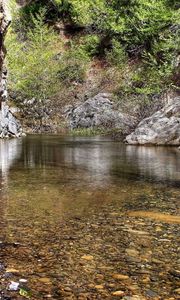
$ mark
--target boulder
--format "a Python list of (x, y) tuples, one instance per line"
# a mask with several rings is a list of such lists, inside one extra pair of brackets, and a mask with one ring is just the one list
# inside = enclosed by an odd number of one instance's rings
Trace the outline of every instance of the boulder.
[(74, 106), (70, 105), (66, 107), (64, 112), (65, 116), (68, 121), (69, 126), (71, 129), (82, 128), (94, 128), (99, 127), (121, 129), (127, 132), (129, 127), (132, 122), (133, 118), (125, 114), (118, 110), (115, 104), (112, 100), (112, 95), (107, 93), (100, 93), (94, 97), (89, 99), (84, 102)]
[(140, 144), (169, 145), (180, 145), (180, 97), (175, 97), (169, 104), (165, 105), (165, 107), (155, 113), (150, 117), (146, 118), (140, 122), (135, 131), (126, 137), (126, 142), (129, 144)]

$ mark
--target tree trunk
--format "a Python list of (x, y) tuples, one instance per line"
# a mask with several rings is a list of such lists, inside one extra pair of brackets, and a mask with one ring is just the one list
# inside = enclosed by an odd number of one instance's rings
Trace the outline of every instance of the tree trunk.
[(4, 44), (5, 37), (9, 26), (11, 22), (10, 13), (9, 15), (8, 8), (8, 4), (9, 0), (0, 0), (0, 138), (9, 137), (17, 137), (21, 135), (22, 134), (22, 130), (20, 124), (13, 115), (10, 110), (7, 104), (7, 71), (5, 63), (6, 50)]

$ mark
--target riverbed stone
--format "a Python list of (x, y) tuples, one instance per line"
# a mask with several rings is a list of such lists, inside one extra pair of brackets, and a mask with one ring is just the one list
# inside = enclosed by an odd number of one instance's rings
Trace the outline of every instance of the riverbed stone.
[(98, 289), (104, 289), (104, 286), (102, 285), (96, 285), (95, 288)]
[(144, 300), (146, 299), (142, 297), (137, 295), (133, 295), (135, 296), (127, 296), (123, 297), (123, 299), (121, 300)]
[(155, 113), (151, 116), (141, 121), (135, 130), (135, 131), (126, 137), (126, 142), (129, 144), (140, 144), (169, 145), (175, 145), (180, 146), (180, 97), (176, 97), (173, 99), (160, 110)]
[(90, 261), (94, 259), (95, 258), (91, 255), (83, 255), (81, 258), (84, 260)]
[(126, 249), (126, 252), (129, 256), (136, 257), (140, 254), (139, 253), (136, 249)]
[(113, 274), (113, 278), (119, 280), (125, 280), (129, 279), (129, 276), (128, 275), (120, 274)]
[(154, 291), (149, 289), (149, 290), (146, 291), (146, 295), (151, 298), (157, 297), (159, 295)]
[(124, 296), (125, 292), (124, 294), (124, 291), (119, 290), (112, 293), (113, 296), (120, 296), (120, 297)]
[(175, 293), (179, 295), (180, 295), (180, 288), (179, 288), (175, 290)]

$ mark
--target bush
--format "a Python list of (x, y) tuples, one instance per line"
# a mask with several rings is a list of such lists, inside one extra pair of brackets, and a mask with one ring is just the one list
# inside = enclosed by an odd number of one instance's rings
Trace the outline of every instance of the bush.
[(112, 41), (112, 46), (111, 50), (107, 51), (106, 52), (106, 56), (107, 60), (111, 65), (119, 67), (123, 67), (127, 62), (127, 56), (125, 51), (121, 44), (118, 41), (114, 39)]
[(84, 50), (83, 48), (77, 47), (73, 45), (72, 45), (70, 49), (65, 52), (62, 56), (59, 62), (58, 77), (61, 81), (63, 83), (68, 84), (74, 82), (78, 83), (82, 83), (85, 80), (86, 76), (87, 67), (88, 67), (89, 58), (87, 54)]
[(99, 53), (100, 42), (100, 38), (99, 36), (95, 34), (90, 34), (92, 35), (86, 35), (85, 37), (81, 38), (80, 42), (81, 42), (80, 46), (88, 55), (93, 57), (94, 56), (98, 55)]

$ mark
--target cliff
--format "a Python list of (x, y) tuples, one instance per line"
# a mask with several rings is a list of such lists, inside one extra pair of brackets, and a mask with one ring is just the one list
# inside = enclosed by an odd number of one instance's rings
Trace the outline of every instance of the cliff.
[(22, 134), (22, 130), (20, 124), (13, 115), (10, 110), (7, 104), (7, 96), (8, 98), (7, 89), (7, 71), (5, 63), (6, 50), (4, 44), (5, 37), (9, 26), (11, 21), (10, 14), (9, 16), (7, 5), (8, 5), (8, 1), (3, 1), (1, 0), (0, 3), (0, 138), (9, 137), (18, 137)]

